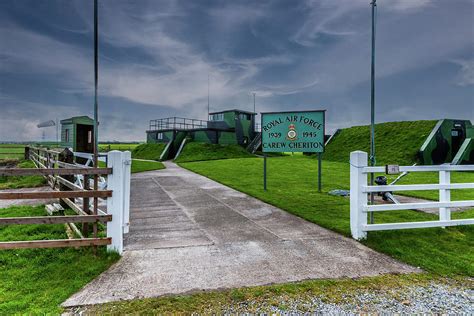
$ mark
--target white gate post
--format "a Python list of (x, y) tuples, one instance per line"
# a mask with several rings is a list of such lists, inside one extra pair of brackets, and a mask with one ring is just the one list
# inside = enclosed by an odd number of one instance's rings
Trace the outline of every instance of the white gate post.
[(123, 234), (129, 233), (130, 221), (129, 219), (130, 215), (130, 191), (131, 169), (131, 162), (132, 164), (131, 156), (131, 152), (126, 150), (123, 154), (124, 161), (123, 162), (123, 171), (124, 175), (123, 182)]
[[(446, 171), (443, 170), (439, 171), (439, 183), (443, 185), (449, 185), (450, 183), (450, 171)], [(451, 213), (449, 208), (444, 207), (440, 207), (439, 210), (439, 219), (440, 221), (451, 220)], [(439, 201), (442, 202), (450, 202), (451, 200), (451, 194), (450, 189), (440, 189), (439, 192)]]
[(124, 153), (115, 150), (108, 153), (108, 158), (107, 167), (113, 168), (112, 174), (108, 175), (107, 184), (107, 189), (112, 191), (112, 197), (107, 198), (107, 213), (112, 215), (112, 221), (107, 223), (107, 237), (112, 238), (112, 244), (107, 246), (107, 250), (117, 251), (121, 255), (123, 251), (123, 205), (124, 207), (123, 199), (124, 161)]
[(360, 151), (356, 151), (350, 153), (350, 224), (352, 237), (357, 240), (365, 239), (367, 237), (367, 233), (363, 229), (363, 225), (367, 225), (367, 213), (364, 213), (364, 207), (367, 203), (367, 194), (363, 192), (363, 187), (367, 185), (367, 174), (361, 169), (368, 166), (368, 153)]

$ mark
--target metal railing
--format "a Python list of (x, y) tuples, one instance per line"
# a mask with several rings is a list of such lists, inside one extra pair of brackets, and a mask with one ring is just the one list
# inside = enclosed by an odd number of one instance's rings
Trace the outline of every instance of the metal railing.
[[(474, 183), (451, 183), (451, 172), (462, 171), (474, 171), (474, 165), (450, 165), (400, 166), (399, 172), (439, 172), (439, 184), (386, 185), (370, 186), (367, 181), (367, 175), (371, 173), (381, 173), (385, 172), (385, 167), (368, 167), (368, 153), (360, 151), (351, 152), (350, 159), (350, 217), (351, 233), (353, 238), (358, 240), (367, 238), (367, 231), (374, 231), (419, 228), (434, 227), (442, 227), (462, 225), (470, 225), (474, 224), (474, 219), (459, 219), (455, 220), (451, 219), (451, 208), (462, 207), (474, 207), (474, 200), (458, 201), (451, 201), (451, 190), (458, 189), (474, 189)], [(439, 208), (439, 220), (435, 221), (404, 222), (399, 223), (367, 224), (367, 214), (373, 212), (424, 209)], [(433, 201), (417, 203), (384, 204), (378, 205), (368, 205), (368, 194), (376, 192), (411, 191), (418, 191), (421, 190), (435, 190), (439, 191), (439, 201)]]
[(164, 130), (191, 130), (204, 128), (208, 128), (208, 121), (202, 120), (185, 118), (177, 117), (168, 117), (170, 118), (165, 118), (153, 120), (150, 120), (149, 125), (149, 131)]

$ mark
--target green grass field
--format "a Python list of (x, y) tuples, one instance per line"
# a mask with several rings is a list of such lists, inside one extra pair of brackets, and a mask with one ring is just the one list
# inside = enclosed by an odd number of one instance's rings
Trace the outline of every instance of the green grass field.
[[(417, 154), (423, 143), (435, 125), (437, 121), (407, 121), (405, 122), (392, 122), (376, 124), (375, 129), (375, 138), (377, 165), (381, 165), (393, 163), (404, 165), (410, 165), (418, 161)], [(326, 147), (323, 159), (333, 161), (348, 162), (350, 152), (357, 150), (370, 152), (370, 126), (357, 126), (342, 130)]]
[[(349, 189), (349, 163), (323, 161), (323, 193), (317, 193), (317, 163), (315, 159), (298, 155), (268, 159), (268, 192), (263, 191), (263, 159), (258, 158), (248, 159), (236, 159), (183, 163), (182, 166), (203, 175), (276, 206), (305, 219), (350, 237), (349, 199), (326, 194), (331, 189)], [(364, 243), (370, 247), (400, 260), (434, 273), (445, 275), (456, 274), (474, 276), (474, 226), (460, 226), (445, 229), (437, 228), (371, 232)], [(383, 212), (375, 214), (375, 223), (436, 220), (436, 216), (420, 212), (408, 211)], [(427, 179), (420, 178), (418, 174), (412, 173), (404, 179), (404, 183), (415, 183), (426, 180), (434, 183), (437, 179), (436, 174), (426, 175)], [(474, 199), (474, 190), (453, 190), (452, 199)], [(452, 175), (452, 182), (474, 182), (474, 173), (458, 173)], [(473, 218), (474, 210), (453, 214), (452, 218)], [(428, 198), (436, 198), (436, 192), (420, 192), (419, 195)]]
[[(33, 315), (46, 314), (60, 314), (62, 309), (58, 306), (66, 299), (104, 271), (120, 257), (114, 253), (107, 253), (104, 247), (99, 247), (97, 256), (93, 255), (91, 248), (24, 249), (0, 251), (0, 315), (23, 314)], [(67, 238), (63, 225), (0, 225), (0, 241), (52, 239), (62, 239)], [(30, 207), (25, 206), (0, 209), (0, 217), (45, 216), (44, 206)]]
[(112, 150), (127, 151), (133, 151), (136, 147), (140, 145), (139, 143), (113, 143), (107, 144), (103, 143), (99, 143), (99, 151), (102, 152), (107, 152)]
[(7, 159), (22, 159), (24, 156), (24, 145), (16, 144), (0, 144), (0, 160)]
[(186, 144), (182, 151), (180, 155), (175, 161), (179, 163), (186, 162), (196, 161), (215, 160), (219, 159), (240, 158), (245, 158), (256, 157), (250, 154), (242, 147), (238, 145), (228, 145), (210, 144), (198, 142), (191, 142)]

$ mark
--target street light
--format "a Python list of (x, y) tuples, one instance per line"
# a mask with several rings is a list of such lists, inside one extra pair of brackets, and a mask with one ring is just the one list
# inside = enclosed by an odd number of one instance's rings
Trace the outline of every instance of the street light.
[[(371, 4), (372, 16), (372, 21), (371, 58), (371, 120), (370, 143), (370, 165), (374, 167), (376, 163), (375, 148), (375, 40), (376, 4), (376, 0), (372, 0)], [(370, 183), (372, 187), (374, 184), (374, 173), (370, 173)], [(374, 220), (374, 213), (370, 211), (370, 223), (373, 224)], [(370, 200), (371, 204), (374, 204), (374, 195), (372, 192), (370, 195)]]

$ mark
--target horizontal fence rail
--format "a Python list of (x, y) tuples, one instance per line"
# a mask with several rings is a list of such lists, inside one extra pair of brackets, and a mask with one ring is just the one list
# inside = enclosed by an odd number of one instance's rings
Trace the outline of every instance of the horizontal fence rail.
[[(102, 168), (92, 165), (92, 154), (86, 153), (74, 153), (67, 149), (58, 149), (54, 150), (38, 147), (25, 147), (25, 157), (33, 161), (37, 168), (9, 168), (0, 170), (0, 176), (44, 176), (53, 191), (4, 192), (0, 192), (0, 200), (21, 199), (57, 199), (61, 202), (61, 206), (46, 205), (50, 216), (20, 217), (0, 217), (0, 225), (60, 224), (64, 224), (70, 233), (80, 237), (76, 239), (69, 235), (69, 239), (50, 240), (16, 241), (0, 242), (0, 249), (74, 247), (107, 245), (108, 249), (123, 253), (123, 234), (128, 232), (129, 218), (130, 172), (131, 159), (130, 152), (111, 151), (106, 155), (101, 155), (100, 160), (105, 162), (107, 167)], [(98, 223), (105, 224), (107, 238), (98, 238)], [(76, 215), (51, 215), (63, 208), (63, 206), (73, 211)], [(107, 201), (107, 212), (98, 208), (99, 198)], [(94, 185), (95, 179), (102, 179), (101, 187)], [(85, 165), (79, 163), (75, 161), (80, 159), (87, 161)], [(76, 224), (82, 224), (82, 229), (77, 228)], [(88, 237), (92, 232), (93, 238)]]
[[(366, 152), (357, 151), (350, 154), (350, 215), (351, 233), (354, 238), (359, 240), (367, 238), (367, 232), (374, 231), (404, 229), (435, 227), (443, 227), (474, 224), (474, 219), (467, 219), (451, 220), (451, 209), (461, 207), (474, 207), (474, 200), (460, 201), (451, 201), (451, 190), (474, 189), (474, 183), (451, 183), (451, 172), (465, 171), (474, 171), (474, 165), (450, 165), (448, 164), (428, 166), (399, 166), (399, 172), (439, 172), (439, 183), (433, 184), (389, 185), (382, 185), (372, 186), (368, 185), (367, 176), (371, 173), (386, 173), (386, 167), (368, 167), (368, 156)], [(370, 224), (367, 223), (367, 214), (374, 212), (381, 212), (407, 210), (417, 210), (420, 209), (439, 209), (439, 220), (435, 221)], [(439, 192), (439, 201), (434, 201), (411, 203), (383, 204), (369, 205), (368, 200), (368, 194), (387, 192), (416, 191), (422, 190), (435, 190)]]

